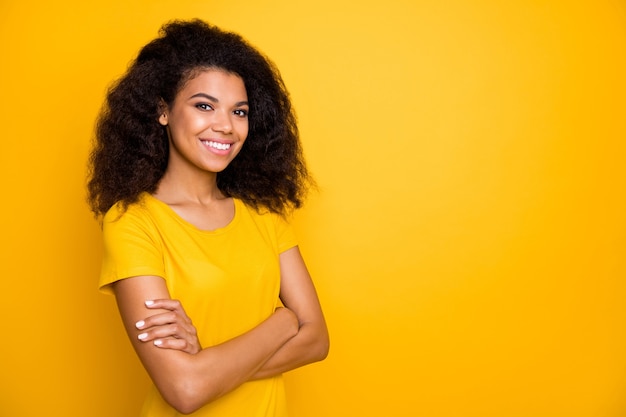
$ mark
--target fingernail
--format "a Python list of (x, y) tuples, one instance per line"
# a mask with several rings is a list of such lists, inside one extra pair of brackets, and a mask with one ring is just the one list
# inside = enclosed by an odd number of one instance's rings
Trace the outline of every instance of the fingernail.
[(143, 339), (147, 338), (148, 334), (146, 333), (141, 333), (143, 334), (139, 334), (138, 337), (139, 340), (143, 340)]
[(154, 345), (159, 346), (161, 346), (163, 342), (161, 341), (163, 340), (155, 340), (154, 343)]
[(146, 306), (150, 306), (154, 304), (154, 301), (152, 300), (146, 300), (145, 303)]
[(145, 324), (146, 323), (142, 320), (139, 321), (135, 324), (138, 329), (142, 328)]

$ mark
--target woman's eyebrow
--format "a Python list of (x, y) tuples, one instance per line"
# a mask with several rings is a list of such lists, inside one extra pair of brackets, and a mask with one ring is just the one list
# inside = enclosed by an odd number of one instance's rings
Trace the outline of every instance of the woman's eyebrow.
[[(199, 97), (204, 98), (210, 101), (215, 103), (219, 103), (219, 99), (216, 98), (208, 94), (204, 93), (198, 93), (191, 96), (190, 99), (197, 98)], [(234, 104), (237, 106), (240, 106), (249, 105), (248, 101), (240, 101)]]
[(205, 98), (213, 102), (218, 102), (220, 101), (216, 98), (212, 96), (205, 93), (198, 93), (191, 96), (190, 99), (201, 97), (201, 98)]

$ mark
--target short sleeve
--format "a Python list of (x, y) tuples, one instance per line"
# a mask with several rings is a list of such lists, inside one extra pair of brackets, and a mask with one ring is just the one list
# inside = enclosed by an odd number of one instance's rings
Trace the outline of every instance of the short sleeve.
[(103, 220), (103, 240), (104, 252), (99, 284), (99, 289), (105, 293), (111, 293), (110, 284), (119, 280), (135, 276), (152, 275), (164, 277), (164, 264), (161, 245), (157, 230), (147, 213), (138, 206), (131, 206), (123, 214), (118, 206), (114, 206), (105, 216)]
[(290, 222), (284, 218), (278, 215), (274, 215), (275, 219), (274, 223), (275, 223), (279, 254), (287, 250), (298, 245), (297, 236), (296, 238), (295, 232)]

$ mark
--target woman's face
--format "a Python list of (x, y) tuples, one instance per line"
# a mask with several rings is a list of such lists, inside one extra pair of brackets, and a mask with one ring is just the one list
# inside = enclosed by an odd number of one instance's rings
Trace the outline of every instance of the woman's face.
[(220, 70), (204, 70), (188, 81), (178, 93), (172, 105), (160, 115), (159, 122), (167, 127), (170, 143), (169, 169), (216, 173), (224, 170), (240, 151), (248, 134), (248, 113), (249, 109), (247, 93), (242, 79), (237, 75)]

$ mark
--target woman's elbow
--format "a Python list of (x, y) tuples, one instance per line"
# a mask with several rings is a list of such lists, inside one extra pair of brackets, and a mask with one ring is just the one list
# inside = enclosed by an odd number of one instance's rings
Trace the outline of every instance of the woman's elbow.
[(190, 414), (196, 411), (203, 406), (194, 390), (186, 387), (177, 387), (167, 390), (160, 390), (161, 394), (166, 402), (179, 413), (185, 415)]
[(185, 415), (191, 414), (221, 395), (218, 391), (205, 386), (201, 389), (194, 381), (189, 380), (185, 380), (169, 386), (165, 389), (160, 389), (161, 394), (167, 403), (179, 413)]
[(199, 409), (201, 407), (194, 404), (187, 402), (169, 402), (168, 400), (168, 404), (177, 411), (177, 413), (184, 415), (188, 415), (193, 413)]
[(318, 337), (315, 344), (315, 350), (314, 361), (321, 361), (325, 359), (328, 355), (330, 347), (330, 342), (328, 332), (324, 330)]

